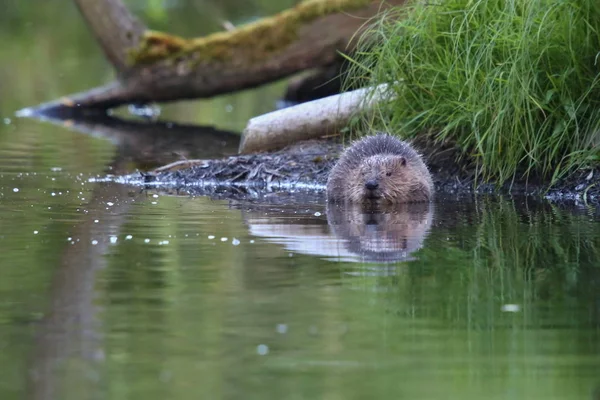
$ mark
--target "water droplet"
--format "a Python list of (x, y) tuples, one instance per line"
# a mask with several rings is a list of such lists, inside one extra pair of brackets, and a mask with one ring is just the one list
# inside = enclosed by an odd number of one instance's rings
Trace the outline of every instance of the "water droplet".
[(170, 381), (172, 377), (172, 373), (169, 371), (164, 370), (160, 372), (159, 378), (162, 382), (166, 383)]
[(269, 350), (268, 346), (264, 344), (261, 344), (257, 346), (257, 353), (260, 355), (264, 355), (268, 354)]
[(506, 312), (510, 312), (515, 313), (520, 311), (520, 305), (516, 304), (505, 304), (501, 306), (501, 311)]
[(128, 110), (131, 114), (136, 116), (149, 118), (151, 119), (158, 118), (161, 112), (161, 108), (157, 105), (153, 104), (147, 105), (129, 105)]

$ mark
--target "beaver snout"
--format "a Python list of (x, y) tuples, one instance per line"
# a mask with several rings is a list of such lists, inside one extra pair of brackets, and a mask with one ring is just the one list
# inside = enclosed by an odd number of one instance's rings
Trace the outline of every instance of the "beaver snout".
[(375, 180), (368, 180), (365, 184), (366, 189), (371, 190), (375, 190), (377, 189), (379, 185), (377, 181)]

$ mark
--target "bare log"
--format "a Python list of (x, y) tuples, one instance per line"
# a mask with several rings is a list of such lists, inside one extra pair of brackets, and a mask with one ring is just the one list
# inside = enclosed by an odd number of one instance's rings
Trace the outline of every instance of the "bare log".
[(89, 27), (101, 46), (108, 60), (120, 74), (127, 72), (131, 65), (128, 61), (130, 51), (139, 46), (143, 34), (146, 29), (145, 26), (130, 13), (121, 0), (74, 0)]
[(241, 154), (278, 149), (290, 144), (303, 140), (314, 139), (338, 133), (340, 129), (347, 125), (351, 117), (360, 111), (367, 111), (375, 104), (390, 97), (386, 92), (387, 85), (383, 84), (375, 88), (365, 88), (332, 96), (276, 111), (251, 119), (243, 133), (239, 151)]
[[(136, 35), (129, 39), (128, 32), (135, 32), (131, 20), (122, 26), (117, 19), (110, 28), (115, 31), (111, 37), (105, 37), (108, 25), (99, 22), (91, 26), (102, 44), (119, 43), (120, 51), (115, 54), (105, 50), (118, 71), (124, 57), (132, 63), (124, 68), (129, 73), (113, 84), (44, 104), (28, 111), (33, 112), (49, 112), (57, 108), (73, 107), (104, 109), (128, 103), (164, 102), (184, 99), (203, 98), (253, 87), (282, 78), (303, 70), (331, 64), (335, 59), (339, 51), (351, 51), (356, 42), (356, 38), (367, 21), (384, 9), (402, 4), (407, 0), (307, 0), (293, 8), (257, 22), (240, 27), (232, 31), (216, 33), (202, 38), (186, 39), (159, 32), (145, 31), (139, 39), (139, 44), (133, 51), (129, 46), (136, 44)], [(99, 0), (78, 0), (79, 7), (93, 7)], [(101, 0), (114, 4), (121, 0)]]

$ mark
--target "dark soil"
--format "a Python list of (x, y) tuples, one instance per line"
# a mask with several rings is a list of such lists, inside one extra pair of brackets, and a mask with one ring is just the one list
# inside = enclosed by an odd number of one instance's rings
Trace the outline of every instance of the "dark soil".
[[(148, 186), (182, 194), (197, 195), (209, 195), (216, 198), (241, 199), (259, 199), (267, 196), (273, 200), (280, 199), (285, 202), (286, 194), (296, 191), (324, 192), (328, 174), (344, 147), (337, 139), (320, 141), (309, 141), (293, 145), (279, 151), (273, 152), (229, 157), (222, 159), (204, 160), (194, 165), (189, 164), (142, 174), (144, 182)], [(560, 181), (549, 190), (543, 180), (531, 178), (521, 181), (515, 180), (499, 187), (492, 183), (476, 182), (476, 169), (472, 166), (456, 163), (456, 152), (450, 147), (444, 148), (430, 146), (426, 143), (415, 143), (415, 147), (421, 150), (433, 176), (436, 192), (461, 196), (482, 193), (496, 193), (542, 197), (559, 202), (585, 203), (596, 206), (600, 205), (600, 169), (581, 170)]]

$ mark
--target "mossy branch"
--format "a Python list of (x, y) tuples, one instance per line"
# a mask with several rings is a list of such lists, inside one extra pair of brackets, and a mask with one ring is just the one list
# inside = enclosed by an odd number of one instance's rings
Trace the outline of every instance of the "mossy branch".
[(200, 38), (186, 39), (165, 33), (153, 31), (145, 31), (140, 46), (131, 52), (132, 62), (136, 65), (151, 63), (179, 57), (187, 57), (192, 56), (201, 61), (227, 61), (242, 57), (250, 61), (254, 60), (259, 61), (273, 53), (283, 50), (297, 40), (302, 26), (309, 24), (320, 18), (333, 14), (365, 9), (373, 0), (309, 0), (301, 3), (295, 7), (278, 14), (227, 32), (219, 32)]
[[(204, 98), (258, 86), (290, 75), (303, 70), (330, 64), (336, 60), (340, 51), (350, 51), (355, 44), (355, 38), (365, 26), (367, 21), (384, 9), (403, 4), (406, 0), (307, 0), (293, 8), (257, 22), (243, 26), (232, 31), (222, 32), (195, 39), (187, 39), (164, 33), (145, 30), (140, 34), (137, 46), (127, 48), (125, 69), (108, 57), (118, 71), (126, 71), (118, 81), (107, 86), (71, 96), (27, 110), (27, 113), (55, 112), (57, 108), (88, 109), (105, 109), (129, 103), (163, 102), (196, 98)], [(121, 0), (96, 0), (100, 2), (117, 3)], [(121, 32), (116, 37), (128, 37)], [(88, 2), (84, 0), (77, 0), (83, 4)]]

